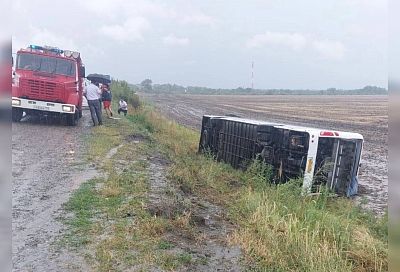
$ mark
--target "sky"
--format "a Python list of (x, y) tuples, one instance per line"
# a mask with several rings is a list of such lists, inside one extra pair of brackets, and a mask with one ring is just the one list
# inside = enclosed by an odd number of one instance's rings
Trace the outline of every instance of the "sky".
[(79, 51), (86, 66), (87, 73), (104, 73), (136, 84), (149, 77), (155, 83), (173, 83), (185, 86), (202, 86), (214, 88), (251, 87), (252, 62), (254, 62), (254, 88), (324, 89), (329, 88), (350, 89), (361, 88), (367, 85), (387, 87), (388, 73), (387, 41), (388, 37), (388, 5), (386, 0), (267, 0), (231, 1), (206, 0), (196, 1), (172, 0), (168, 1), (134, 0), (73, 0), (57, 2), (53, 0), (13, 0), (11, 14), (15, 14), (13, 24), (13, 52), (31, 44), (56, 46), (60, 48)]

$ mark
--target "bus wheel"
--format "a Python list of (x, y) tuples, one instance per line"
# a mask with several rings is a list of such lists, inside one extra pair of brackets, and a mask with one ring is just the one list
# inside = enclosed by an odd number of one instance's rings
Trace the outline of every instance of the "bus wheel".
[(68, 114), (67, 117), (67, 125), (70, 126), (76, 126), (78, 122), (79, 116), (78, 118), (79, 114), (77, 110), (75, 113), (76, 114)]
[(203, 149), (204, 149), (208, 148), (210, 143), (209, 142), (208, 132), (209, 131), (205, 130), (204, 129), (201, 141), (201, 145)]
[(23, 110), (18, 108), (12, 108), (12, 121), (17, 122), (18, 122), (22, 119), (23, 115)]

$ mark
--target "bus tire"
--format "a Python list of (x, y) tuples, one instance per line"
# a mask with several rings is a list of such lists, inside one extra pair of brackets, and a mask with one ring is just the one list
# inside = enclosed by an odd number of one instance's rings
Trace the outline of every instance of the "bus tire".
[(203, 133), (202, 138), (201, 145), (203, 149), (207, 148), (209, 145), (209, 139), (208, 130), (204, 130)]

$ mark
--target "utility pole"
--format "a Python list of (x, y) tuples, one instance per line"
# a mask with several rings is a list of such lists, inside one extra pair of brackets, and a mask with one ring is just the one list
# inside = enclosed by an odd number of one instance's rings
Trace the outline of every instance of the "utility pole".
[(251, 72), (251, 89), (254, 90), (254, 61), (252, 61)]

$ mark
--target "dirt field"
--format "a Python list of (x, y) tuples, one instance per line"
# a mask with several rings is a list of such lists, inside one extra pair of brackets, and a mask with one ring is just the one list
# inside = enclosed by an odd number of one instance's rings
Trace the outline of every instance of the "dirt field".
[(360, 172), (360, 184), (358, 201), (364, 198), (368, 201), (367, 207), (378, 213), (382, 213), (387, 206), (388, 188), (388, 96), (382, 96), (220, 96), (198, 95), (149, 95), (140, 94), (153, 103), (166, 116), (173, 119), (182, 124), (199, 130), (201, 126), (201, 117), (205, 114), (221, 115), (232, 114), (247, 118), (301, 125), (337, 130), (356, 132), (361, 133), (364, 137), (365, 141)]

